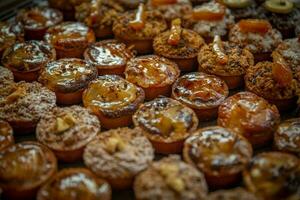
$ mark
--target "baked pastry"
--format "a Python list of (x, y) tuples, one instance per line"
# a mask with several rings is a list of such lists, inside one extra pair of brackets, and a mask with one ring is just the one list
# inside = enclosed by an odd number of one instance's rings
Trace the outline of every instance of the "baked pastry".
[(48, 0), (48, 3), (50, 7), (58, 9), (63, 13), (63, 17), (65, 21), (73, 21), (75, 18), (75, 10), (76, 6), (78, 6), (84, 2), (88, 2), (90, 0)]
[(51, 8), (45, 7), (33, 7), (31, 8), (23, 9), (19, 11), (16, 17), (16, 20), (23, 24), (25, 33), (25, 38), (28, 40), (42, 40), (44, 36), (44, 35), (49, 27), (56, 25), (62, 22), (63, 20), (63, 15), (59, 10)]
[(217, 126), (213, 126), (199, 129), (184, 142), (183, 157), (186, 162), (198, 168), (202, 172), (204, 173), (208, 185), (212, 188), (219, 188), (229, 186), (239, 181), (241, 177), (242, 172), (251, 160), (253, 151), (251, 144), (247, 140), (247, 139), (229, 129)]
[(133, 116), (133, 120), (135, 127), (140, 127), (144, 133), (151, 142), (157, 153), (167, 154), (174, 153), (178, 153), (182, 151), (183, 143), (186, 138), (198, 127), (198, 120), (196, 115), (193, 110), (184, 105), (177, 101), (170, 98), (163, 97), (159, 97), (149, 102), (144, 103), (136, 112)]
[(93, 31), (85, 25), (79, 22), (64, 22), (48, 29), (44, 37), (44, 39), (56, 49), (57, 54), (57, 58), (79, 58), (83, 57), (83, 52), (91, 43), (95, 42), (95, 36)]
[(127, 12), (122, 15), (114, 22), (113, 27), (113, 31), (116, 39), (124, 43), (128, 46), (132, 46), (133, 44), (133, 49), (137, 51), (140, 54), (150, 54), (153, 50), (152, 43), (153, 45), (153, 39), (160, 33), (167, 29), (167, 24), (160, 12), (156, 10), (146, 10), (144, 4), (140, 4), (138, 9), (135, 11), (131, 11)]
[[(295, 195), (298, 191), (300, 186), (299, 182), (300, 178), (300, 160), (296, 157), (292, 155), (286, 153), (274, 152), (265, 152), (257, 155), (253, 158), (250, 164), (243, 174), (245, 184), (248, 190), (254, 193), (258, 196), (264, 199), (269, 199), (286, 200), (290, 196)], [(294, 198), (299, 200), (299, 195), (298, 198)]]
[(13, 23), (7, 22), (0, 22), (0, 58), (2, 58), (2, 53), (3, 55), (4, 50), (12, 45), (17, 42), (23, 42), (24, 40), (24, 31), (23, 26), (19, 23), (11, 22)]
[(159, 96), (159, 95), (170, 96), (171, 90), (172, 85), (179, 76), (180, 74), (177, 64), (165, 58), (159, 56), (153, 55), (149, 55), (145, 56), (142, 56), (134, 58), (129, 61), (126, 66), (125, 73), (126, 80), (141, 87), (145, 92), (146, 100), (151, 100)]
[(74, 58), (64, 58), (66, 59), (55, 60), (57, 61), (50, 62), (43, 68), (41, 72), (38, 80), (44, 85), (51, 90), (55, 92), (57, 99), (57, 103), (66, 105), (79, 104), (82, 100), (82, 93), (87, 87), (90, 81), (94, 80), (97, 76), (97, 68), (89, 64), (85, 61), (80, 59)]
[(195, 32), (191, 30), (187, 29), (181, 28), (181, 19), (176, 19), (172, 21), (172, 25), (171, 29), (156, 36), (153, 43), (153, 46), (155, 54), (162, 56), (171, 60), (177, 63), (181, 71), (194, 71), (197, 67), (197, 55), (201, 48), (205, 43), (203, 39)]
[(127, 63), (130, 59), (134, 57), (134, 53), (131, 49), (131, 47), (127, 47), (125, 44), (121, 43), (116, 40), (103, 40), (103, 41), (95, 43), (91, 45), (85, 50), (84, 55), (85, 60), (89, 63), (97, 67), (99, 75), (114, 74), (122, 76), (124, 75), (125, 68)]
[(88, 170), (84, 168), (68, 168), (60, 171), (46, 184), (40, 189), (37, 195), (37, 200), (93, 200), (97, 199), (106, 200), (111, 200), (111, 189), (109, 184), (105, 180), (98, 178)]
[(13, 130), (11, 126), (6, 122), (2, 120), (0, 120), (0, 152), (4, 150), (6, 148), (14, 144)]
[(14, 84), (10, 87), (5, 87), (3, 90), (3, 97), (1, 94), (0, 103), (0, 119), (8, 122), (13, 128), (15, 133), (19, 134), (23, 134), (30, 133), (34, 132), (36, 125), (42, 116), (46, 114), (55, 107), (56, 97), (55, 99), (55, 94), (40, 84), (36, 82), (31, 83), (23, 82), (18, 83)]
[(140, 3), (144, 3), (148, 0), (115, 0), (122, 5), (122, 6), (128, 10), (135, 9), (139, 6)]
[(56, 52), (54, 48), (46, 42), (42, 41), (32, 40), (33, 41), (28, 41), (20, 43), (16, 43), (10, 47), (6, 49), (3, 55), (2, 60), (2, 64), (13, 72), (15, 80), (18, 81), (24, 80), (28, 82), (36, 81), (39, 75), (40, 70), (45, 67), (47, 63), (56, 59)]
[(147, 168), (154, 158), (154, 152), (151, 144), (146, 137), (142, 134), (142, 130), (138, 128), (132, 129), (125, 127), (123, 128), (114, 129), (100, 133), (97, 139), (88, 144), (84, 152), (84, 162), (86, 166), (98, 176), (106, 179), (114, 189), (123, 189), (128, 188), (132, 185), (134, 177), (139, 173)]
[(269, 22), (265, 20), (253, 19), (244, 19), (246, 20), (241, 20), (236, 24), (232, 28), (229, 33), (229, 42), (230, 42), (236, 45), (240, 45), (241, 47), (246, 48), (253, 54), (256, 62), (270, 60), (270, 56), (273, 50), (282, 42), (282, 38), (281, 33), (277, 30), (273, 28)]
[(213, 75), (209, 75), (201, 72), (194, 72), (192, 73), (186, 74), (182, 76), (173, 84), (172, 93), (172, 97), (177, 100), (189, 107), (193, 109), (197, 115), (198, 119), (201, 121), (208, 121), (213, 119), (217, 117), (218, 109), (219, 105), (226, 99), (229, 93), (228, 88), (225, 82), (221, 79)]
[(36, 142), (29, 141), (16, 144), (0, 152), (0, 186), (3, 190), (3, 195), (4, 199), (18, 200), (19, 199), (33, 199), (35, 196), (38, 189), (42, 185), (47, 181), (55, 174), (57, 167), (57, 163), (56, 159), (54, 155), (49, 149), (42, 145)]
[(243, 188), (233, 188), (235, 189), (220, 190), (210, 193), (209, 197), (208, 195), (208, 200), (241, 200), (239, 199), (246, 200), (259, 200), (259, 198), (254, 195), (255, 194), (249, 192)]
[[(0, 66), (0, 87), (2, 88), (6, 86), (6, 85), (13, 84), (14, 82), (14, 77), (12, 72), (8, 69), (4, 67)], [(0, 90), (1, 92), (1, 88)]]
[(300, 118), (295, 118), (284, 121), (280, 124), (277, 129), (274, 136), (274, 146), (277, 150), (294, 154), (300, 157), (300, 134), (299, 130), (300, 124)]
[(173, 155), (162, 159), (153, 163), (150, 167), (139, 175), (136, 179), (134, 185), (134, 190), (136, 199), (141, 200), (150, 200), (157, 199), (166, 200), (170, 199), (175, 200), (202, 200), (206, 199), (208, 190), (203, 174), (195, 169), (195, 168), (187, 164), (180, 160), (179, 156), (175, 156)]
[(119, 76), (115, 75), (106, 75), (104, 76), (100, 76), (89, 84), (88, 88), (84, 91), (83, 96), (83, 102), (84, 106), (91, 110), (95, 114), (97, 115), (103, 127), (108, 129), (131, 125), (132, 121), (132, 117), (133, 113), (137, 110), (139, 106), (144, 100), (145, 96), (144, 91), (140, 88), (129, 82)]
[(53, 151), (58, 159), (67, 162), (71, 162), (81, 160), (84, 148), (90, 142), (95, 139), (97, 135), (100, 131), (100, 124), (98, 118), (90, 113), (87, 109), (79, 106), (70, 106), (72, 107), (55, 108), (50, 112), (43, 116), (37, 125), (36, 132), (36, 137), (38, 141), (46, 146)]
[(114, 22), (120, 14), (124, 12), (124, 10), (120, 3), (116, 1), (108, 0), (92, 0), (85, 2), (80, 5), (76, 7), (76, 11), (75, 16), (78, 21), (83, 22), (88, 26), (92, 28), (94, 31), (97, 38), (106, 38), (111, 37), (113, 36), (112, 27), (112, 26)]
[(242, 0), (244, 1), (236, 0), (220, 0), (220, 2), (230, 9), (232, 15), (234, 16), (236, 22), (242, 19), (256, 18), (257, 16), (257, 10), (256, 12), (257, 6), (255, 0)]
[(226, 83), (230, 89), (235, 89), (244, 86), (244, 75), (246, 74), (246, 70), (251, 66), (254, 65), (254, 58), (251, 52), (247, 49), (237, 45), (227, 42), (223, 42), (219, 36), (215, 36), (214, 41), (210, 44), (203, 47), (198, 54), (199, 70), (206, 73), (215, 75), (223, 79)]
[(218, 113), (218, 125), (219, 125), (232, 130), (248, 139), (254, 147), (264, 146), (270, 142), (273, 138), (273, 134), (277, 128), (279, 124), (280, 120), (280, 115), (275, 105), (270, 104), (264, 99), (252, 93), (248, 92), (240, 92), (228, 98), (220, 105)]

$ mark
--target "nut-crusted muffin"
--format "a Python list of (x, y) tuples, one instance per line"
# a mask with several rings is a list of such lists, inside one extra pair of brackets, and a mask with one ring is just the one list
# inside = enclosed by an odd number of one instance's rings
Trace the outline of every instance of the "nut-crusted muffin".
[(6, 121), (0, 120), (0, 152), (6, 148), (14, 144), (13, 130), (12, 128)]
[(140, 54), (152, 53), (153, 49), (152, 45), (153, 43), (153, 39), (160, 33), (167, 29), (167, 24), (160, 12), (156, 10), (146, 10), (143, 4), (140, 4), (138, 10), (132, 11), (127, 12), (122, 15), (114, 22), (113, 27), (113, 31), (116, 38), (117, 39), (129, 46), (134, 45), (134, 49)]
[(259, 198), (254, 195), (254, 194), (247, 191), (246, 189), (242, 188), (233, 188), (235, 189), (220, 190), (210, 193), (208, 197), (208, 200), (245, 200), (259, 200)]
[(42, 145), (36, 142), (29, 141), (16, 144), (0, 152), (0, 186), (3, 190), (3, 195), (4, 199), (18, 200), (19, 199), (34, 199), (37, 191), (39, 187), (49, 180), (55, 173), (57, 168), (57, 163), (56, 159), (54, 155), (49, 149)]
[(94, 80), (97, 76), (97, 68), (83, 60), (75, 58), (66, 58), (50, 62), (43, 68), (41, 72), (38, 80), (44, 85), (51, 90), (55, 92), (57, 98), (57, 102), (60, 104), (68, 105), (80, 103), (82, 100), (82, 93), (87, 87), (90, 81)]
[(81, 200), (93, 200), (97, 199), (104, 200), (111, 200), (111, 189), (109, 184), (105, 180), (98, 178), (88, 170), (84, 168), (68, 168), (60, 171), (48, 182), (40, 189), (37, 195), (37, 200)]
[(198, 55), (199, 71), (218, 76), (224, 80), (227, 84), (230, 89), (234, 89), (240, 87), (244, 85), (244, 75), (246, 74), (246, 70), (251, 66), (254, 65), (254, 58), (251, 52), (247, 49), (232, 43), (226, 42), (221, 41), (220, 37), (215, 36), (213, 43), (204, 46), (200, 51)]
[(198, 120), (196, 115), (192, 109), (184, 105), (177, 101), (170, 98), (163, 97), (159, 97), (151, 101), (144, 103), (136, 112), (133, 116), (133, 120), (135, 127), (140, 127), (152, 143), (157, 153), (167, 154), (172, 153), (177, 153), (182, 151), (183, 143), (186, 138), (194, 131), (195, 131), (198, 125)]
[(54, 93), (41, 85), (40, 83), (34, 82), (33, 83), (19, 82), (10, 87), (5, 88), (5, 90), (9, 90), (5, 95), (0, 97), (0, 119), (7, 121), (13, 128), (16, 133), (20, 133), (24, 134), (34, 132), (36, 125), (42, 116), (46, 114), (50, 111), (55, 107), (56, 98)]
[(98, 176), (105, 179), (116, 189), (121, 189), (128, 188), (132, 185), (134, 177), (139, 173), (147, 168), (154, 158), (154, 151), (149, 141), (143, 134), (141, 129), (137, 128), (132, 129), (125, 127), (123, 128), (113, 129), (99, 134), (98, 138), (87, 145), (83, 156), (85, 165)]
[(143, 90), (135, 85), (116, 75), (107, 75), (103, 76), (100, 76), (89, 84), (88, 88), (84, 91), (83, 96), (83, 105), (93, 111), (93, 113), (97, 115), (100, 121), (102, 126), (107, 129), (120, 127), (125, 126), (129, 126), (132, 122), (132, 117), (133, 113), (137, 110), (140, 104), (144, 101), (145, 95)]
[(57, 58), (79, 58), (83, 57), (83, 52), (91, 43), (95, 42), (95, 36), (93, 30), (88, 27), (82, 23), (78, 22), (64, 22), (54, 26), (50, 27), (45, 34), (44, 39), (56, 49), (57, 54)]
[[(1, 87), (4, 86), (14, 83), (14, 77), (12, 72), (8, 69), (4, 67), (0, 66), (0, 85)], [(1, 94), (0, 96), (2, 96), (2, 92)], [(1, 88), (0, 91), (2, 90)]]
[(236, 0), (221, 0), (221, 3), (226, 5), (230, 10), (235, 19), (235, 21), (238, 21), (242, 19), (246, 19), (253, 18), (257, 17), (257, 13), (256, 9), (257, 5), (255, 1), (256, 0), (242, 0), (244, 1)]
[(204, 173), (208, 185), (213, 188), (218, 188), (232, 185), (240, 180), (242, 171), (243, 171), (250, 161), (253, 153), (251, 144), (247, 140), (247, 139), (229, 129), (217, 126), (213, 126), (199, 129), (184, 142), (183, 157), (186, 162), (198, 168), (202, 172)]
[(280, 115), (278, 110), (275, 105), (270, 104), (264, 99), (252, 93), (248, 92), (240, 92), (228, 98), (220, 105), (218, 113), (218, 125), (231, 129), (237, 133), (243, 136), (249, 140), (254, 147), (263, 146), (267, 144), (273, 139), (273, 135), (280, 121)]
[(88, 143), (95, 139), (97, 135), (100, 131), (100, 124), (98, 118), (86, 109), (82, 107), (78, 106), (70, 106), (72, 107), (55, 108), (50, 112), (43, 116), (37, 125), (36, 132), (36, 137), (39, 142), (43, 144), (49, 148), (54, 152), (58, 159), (67, 162), (71, 162), (82, 159), (83, 150)]
[(92, 1), (85, 2), (80, 5), (76, 7), (76, 11), (75, 16), (77, 20), (85, 23), (85, 24), (93, 29), (97, 38), (104, 38), (111, 37), (113, 36), (112, 27), (112, 26), (114, 22), (120, 14), (124, 12), (124, 10), (122, 6), (117, 1), (107, 0), (90, 0)]
[(147, 100), (153, 99), (160, 95), (169, 96), (171, 92), (171, 87), (180, 74), (177, 64), (165, 58), (159, 56), (153, 55), (148, 55), (146, 56), (142, 56), (134, 58), (129, 61), (126, 66), (125, 73), (126, 80), (141, 87), (145, 92), (145, 96)]
[(148, 169), (143, 172), (135, 179), (134, 188), (135, 195), (136, 199), (141, 200), (151, 200), (156, 199), (167, 200), (171, 199), (174, 200), (203, 200), (207, 198), (207, 186), (203, 174), (190, 165), (187, 164), (180, 160), (179, 156), (174, 156), (174, 155), (162, 159), (159, 161), (153, 163)]

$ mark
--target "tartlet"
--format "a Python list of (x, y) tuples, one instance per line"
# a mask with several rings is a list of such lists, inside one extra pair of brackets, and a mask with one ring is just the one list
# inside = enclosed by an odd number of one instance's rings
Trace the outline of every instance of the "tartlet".
[(11, 126), (6, 122), (2, 120), (0, 120), (0, 152), (2, 151), (6, 148), (14, 144), (13, 130)]
[(84, 152), (84, 163), (90, 170), (98, 176), (107, 180), (114, 189), (123, 189), (130, 188), (136, 175), (147, 168), (154, 158), (154, 151), (150, 143), (139, 128), (131, 129), (126, 127), (122, 128), (114, 129), (99, 134), (98, 138), (87, 145)]
[(180, 160), (179, 156), (175, 156), (173, 155), (152, 163), (152, 165), (146, 170), (137, 176), (134, 183), (134, 188), (135, 196), (137, 200), (149, 200), (158, 199), (165, 200), (169, 199), (176, 200), (203, 200), (207, 198), (207, 194), (208, 190), (203, 174), (190, 165), (187, 164)]
[(256, 62), (270, 60), (270, 56), (272, 52), (282, 41), (282, 37), (280, 32), (276, 29), (272, 28), (271, 24), (268, 21), (259, 19), (244, 19), (246, 20), (241, 20), (230, 29), (229, 36), (229, 42), (230, 42), (236, 45), (240, 45), (241, 47), (246, 48), (253, 54)]
[[(14, 83), (14, 76), (12, 72), (8, 69), (4, 67), (0, 66), (0, 86), (1, 88), (6, 86)], [(1, 91), (1, 89), (0, 90), (1, 96), (3, 95)]]
[(22, 82), (14, 84), (10, 87), (5, 87), (4, 90), (5, 95), (1, 95), (0, 102), (0, 119), (7, 121), (13, 128), (15, 133), (22, 134), (30, 133), (34, 132), (36, 125), (42, 116), (46, 114), (50, 111), (55, 107), (56, 98), (54, 93), (36, 82), (30, 83)]
[(63, 23), (50, 27), (45, 34), (44, 39), (56, 49), (57, 54), (57, 58), (79, 58), (83, 57), (83, 52), (91, 43), (95, 42), (95, 36), (92, 30), (82, 23), (78, 22), (63, 22)]
[(55, 108), (50, 112), (43, 116), (37, 125), (36, 132), (36, 137), (38, 141), (46, 146), (54, 152), (56, 156), (59, 160), (67, 162), (71, 162), (79, 160), (82, 158), (83, 151), (86, 145), (93, 140), (94, 140), (101, 129), (99, 121), (97, 117), (93, 115), (86, 109), (82, 107), (78, 106), (70, 106), (72, 107)]
[(18, 200), (19, 199), (34, 199), (36, 193), (40, 186), (50, 179), (55, 173), (57, 168), (57, 163), (56, 159), (54, 155), (49, 149), (42, 145), (36, 142), (29, 141), (16, 144), (0, 152), (0, 186), (3, 190), (3, 195), (4, 199)]
[(210, 193), (208, 197), (208, 200), (245, 200), (259, 200), (259, 198), (254, 195), (254, 194), (247, 191), (246, 189), (242, 188), (233, 188), (235, 189), (220, 190)]
[(133, 120), (135, 127), (140, 127), (144, 133), (151, 142), (157, 153), (166, 154), (174, 153), (178, 153), (182, 151), (183, 144), (185, 139), (194, 131), (195, 131), (198, 125), (198, 120), (196, 115), (193, 110), (177, 101), (170, 98), (163, 97), (159, 97), (149, 102), (144, 103), (136, 112), (133, 116)]
[(225, 82), (221, 79), (213, 75), (209, 75), (204, 73), (198, 72), (194, 72), (192, 73), (186, 74), (182, 76), (173, 84), (172, 93), (172, 97), (177, 100), (189, 107), (193, 109), (197, 115), (198, 119), (201, 121), (208, 121), (217, 117), (218, 109), (219, 105), (226, 99), (229, 93), (228, 88)]
[[(257, 155), (252, 159), (251, 163), (248, 167), (243, 174), (245, 184), (248, 190), (254, 193), (263, 199), (267, 199), (286, 200), (289, 196), (293, 196), (297, 193), (299, 189), (300, 169), (300, 160), (296, 157), (290, 154), (277, 152), (265, 152)], [(298, 198), (294, 198), (299, 200), (299, 195)]]
[(83, 94), (83, 105), (92, 111), (96, 115), (97, 115), (100, 121), (102, 126), (107, 129), (115, 128), (130, 125), (132, 122), (132, 117), (133, 113), (137, 110), (139, 106), (144, 100), (145, 96), (144, 91), (140, 88), (129, 82), (119, 76), (115, 75), (106, 75), (104, 76), (100, 76), (95, 80), (90, 83), (88, 87)]
[(198, 55), (199, 70), (206, 73), (215, 75), (223, 79), (226, 83), (230, 89), (235, 89), (244, 86), (244, 75), (246, 74), (246, 70), (251, 66), (254, 65), (254, 58), (251, 52), (247, 49), (231, 43), (221, 41), (220, 36), (215, 36), (213, 43), (204, 46), (200, 51)]
[(218, 113), (218, 125), (232, 130), (248, 139), (251, 144), (255, 147), (259, 147), (263, 146), (267, 144), (273, 139), (273, 135), (276, 130), (278, 125), (280, 121), (280, 115), (278, 110), (275, 105), (271, 105), (264, 99), (252, 93), (248, 92), (240, 92), (228, 98), (220, 105)]
[(33, 7), (31, 8), (23, 9), (19, 11), (16, 17), (17, 21), (23, 24), (25, 33), (25, 38), (28, 40), (42, 40), (44, 36), (44, 35), (49, 27), (56, 25), (62, 22), (63, 20), (63, 16), (61, 12), (59, 10), (51, 8), (45, 7)]
[(126, 65), (129, 60), (134, 57), (134, 53), (131, 49), (131, 47), (127, 47), (124, 43), (119, 42), (116, 40), (103, 40), (103, 41), (95, 43), (91, 45), (85, 50), (84, 55), (85, 60), (89, 63), (97, 67), (98, 71), (98, 75), (114, 74), (122, 76), (124, 76), (124, 73)]
[(55, 92), (57, 99), (57, 103), (66, 105), (79, 104), (82, 100), (82, 93), (87, 87), (90, 81), (96, 79), (97, 75), (97, 68), (91, 65), (85, 61), (77, 58), (66, 58), (50, 62), (43, 68), (38, 79), (40, 83), (41, 83), (51, 90)]
[(171, 60), (177, 63), (181, 71), (194, 71), (197, 67), (197, 55), (201, 48), (205, 43), (201, 36), (197, 33), (189, 29), (181, 28), (181, 20), (176, 19), (172, 21), (172, 25), (171, 29), (156, 36), (153, 42), (153, 47), (155, 54), (162, 56)]
[(236, 0), (220, 0), (220, 2), (230, 9), (232, 15), (234, 16), (236, 22), (242, 19), (246, 19), (253, 18), (257, 17), (257, 10), (256, 12), (257, 6), (255, 0), (242, 0), (244, 1)]
[(126, 80), (141, 87), (145, 92), (146, 100), (150, 100), (155, 98), (160, 95), (169, 96), (171, 93), (171, 89), (172, 85), (179, 76), (180, 74), (177, 64), (165, 58), (159, 56), (153, 55), (149, 55), (145, 56), (142, 56), (134, 58), (129, 61), (126, 66), (125, 72), (125, 76)]
[(160, 12), (156, 10), (146, 10), (143, 4), (140, 4), (138, 9), (135, 11), (129, 11), (125, 13), (118, 17), (118, 19), (114, 22), (113, 26), (113, 30), (115, 38), (129, 46), (134, 45), (133, 49), (137, 51), (140, 54), (147, 54), (153, 52), (153, 39), (160, 33), (167, 29), (167, 24)]
[(247, 139), (229, 129), (217, 126), (213, 126), (199, 129), (184, 142), (183, 157), (186, 162), (198, 168), (205, 176), (207, 182), (210, 187), (215, 188), (227, 187), (240, 181), (242, 172), (251, 160), (253, 152), (251, 144), (247, 140)]
[(111, 189), (109, 184), (105, 180), (98, 178), (88, 170), (84, 168), (67, 168), (60, 171), (48, 182), (40, 189), (37, 195), (37, 200), (93, 200), (97, 199), (104, 200), (111, 200)]

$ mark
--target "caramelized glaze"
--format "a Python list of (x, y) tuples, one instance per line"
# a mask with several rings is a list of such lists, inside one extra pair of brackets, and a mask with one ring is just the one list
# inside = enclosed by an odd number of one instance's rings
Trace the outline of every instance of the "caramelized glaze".
[(6, 148), (14, 143), (13, 130), (11, 126), (6, 122), (2, 120), (0, 120), (0, 151), (4, 150)]
[(203, 6), (195, 7), (193, 11), (193, 15), (192, 15), (195, 20), (216, 21), (221, 20), (224, 18), (225, 14), (225, 6), (222, 5), (218, 3), (210, 3)]

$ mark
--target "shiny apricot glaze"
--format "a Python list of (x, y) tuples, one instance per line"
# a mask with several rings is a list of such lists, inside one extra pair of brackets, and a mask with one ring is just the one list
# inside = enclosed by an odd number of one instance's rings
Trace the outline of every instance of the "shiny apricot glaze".
[(266, 152), (258, 154), (254, 157), (248, 167), (244, 170), (243, 174), (244, 182), (246, 187), (249, 191), (255, 193), (259, 197), (267, 200), (271, 199), (286, 200), (293, 196), (297, 198), (290, 198), (293, 199), (299, 199), (299, 189), (300, 161), (297, 157), (290, 154), (277, 152)]
[(181, 152), (182, 150), (184, 140), (194, 131), (195, 131), (198, 125), (198, 120), (196, 115), (193, 110), (184, 105), (177, 101), (170, 98), (162, 97), (153, 100), (149, 102), (144, 103), (136, 112), (133, 116), (133, 120), (135, 127), (140, 127), (151, 142), (156, 152), (164, 154), (177, 153)]
[(133, 47), (128, 47), (123, 43), (121, 43), (116, 40), (103, 40), (103, 41), (95, 43), (91, 45), (85, 50), (84, 55), (85, 60), (89, 63), (97, 67), (98, 71), (98, 75), (102, 75), (113, 74), (117, 75), (124, 76), (124, 73), (126, 65), (129, 60), (134, 57), (134, 52), (130, 49)]
[(0, 151), (1, 151), (10, 146), (14, 143), (13, 130), (11, 126), (6, 122), (2, 120), (0, 120)]
[(46, 184), (40, 189), (37, 195), (37, 200), (74, 200), (72, 199), (81, 200), (94, 200), (98, 199), (105, 200), (111, 200), (111, 189), (109, 184), (105, 180), (98, 178), (88, 170), (84, 168), (67, 168), (60, 171)]
[(250, 92), (240, 92), (226, 99), (220, 106), (218, 112), (218, 125), (227, 128), (231, 129), (235, 132), (247, 138), (254, 147), (260, 147), (265, 145), (272, 141), (274, 133), (280, 121), (280, 115), (278, 110), (276, 106), (268, 103), (266, 100)]
[(141, 3), (138, 8), (136, 13), (135, 16), (134, 20), (133, 20), (129, 22), (129, 26), (133, 28), (134, 30), (138, 31), (144, 28), (145, 24), (146, 16), (145, 9), (145, 5), (142, 3)]
[(274, 64), (272, 66), (272, 73), (273, 77), (278, 84), (284, 88), (285, 87), (291, 84), (293, 79), (293, 74), (291, 69), (284, 59), (279, 53), (274, 51), (272, 54)]
[(132, 121), (132, 117), (133, 113), (137, 110), (138, 106), (144, 101), (145, 96), (144, 91), (140, 88), (129, 82), (119, 76), (115, 75), (106, 75), (104, 76), (100, 76), (89, 84), (88, 88), (84, 91), (83, 96), (83, 103), (85, 107), (90, 109), (93, 113), (97, 115), (103, 127), (108, 129), (131, 125)]
[(0, 186), (3, 190), (3, 197), (6, 199), (18, 200), (21, 199), (34, 199), (36, 194), (37, 190), (55, 174), (57, 167), (57, 163), (56, 158), (50, 150), (44, 146), (36, 142), (29, 141), (27, 142), (22, 142), (14, 145), (0, 152)]
[(178, 1), (179, 0), (151, 0), (151, 5), (153, 6), (168, 5), (176, 4)]
[(238, 23), (239, 28), (240, 26), (241, 31), (245, 32), (258, 33), (264, 34), (268, 32), (272, 27), (270, 23), (266, 20), (258, 19), (243, 19), (245, 20), (240, 20)]
[(161, 95), (166, 96), (170, 96), (171, 90), (172, 85), (179, 76), (180, 74), (177, 64), (165, 58), (159, 56), (153, 55), (146, 56), (142, 56), (134, 58), (129, 61), (126, 66), (125, 72), (125, 76), (126, 80), (141, 87), (145, 92), (145, 96), (146, 100), (151, 100)]
[(225, 15), (225, 11), (226, 7), (220, 4), (215, 4), (215, 5), (208, 7), (197, 7), (193, 10), (193, 14), (192, 15), (193, 19), (197, 20), (214, 21), (218, 21), (223, 19)]
[(209, 75), (204, 73), (198, 72), (194, 72), (184, 75), (177, 79), (172, 88), (172, 97), (177, 100), (189, 107), (193, 109), (197, 115), (199, 121), (207, 121), (213, 119), (217, 117), (218, 108), (221, 103), (226, 99), (229, 93), (228, 87), (225, 82), (221, 79), (213, 75)]
[(175, 46), (178, 45), (181, 39), (181, 34), (182, 30), (181, 25), (181, 19), (178, 18), (178, 19), (173, 20), (172, 22), (170, 35), (168, 39), (168, 44)]

